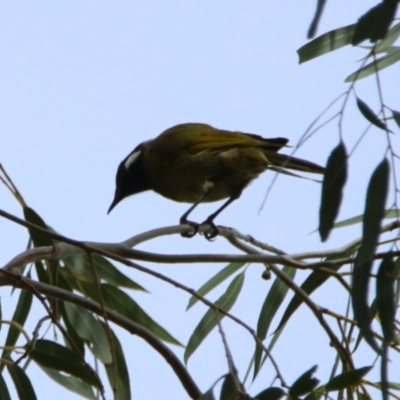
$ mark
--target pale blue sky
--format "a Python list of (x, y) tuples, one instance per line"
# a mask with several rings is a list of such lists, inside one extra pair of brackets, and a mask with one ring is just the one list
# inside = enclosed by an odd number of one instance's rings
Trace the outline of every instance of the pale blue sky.
[[(174, 203), (150, 192), (125, 200), (107, 217), (106, 212), (113, 197), (115, 173), (119, 162), (140, 142), (154, 137), (174, 124), (185, 122), (204, 122), (222, 128), (255, 133), (268, 137), (287, 136), (294, 145), (313, 120), (330, 102), (347, 88), (344, 78), (355, 70), (364, 51), (346, 48), (299, 67), (296, 51), (306, 40), (306, 33), (314, 11), (315, 1), (268, 2), (264, 1), (93, 1), (24, 1), (3, 3), (0, 16), (0, 120), (2, 125), (0, 160), (29, 204), (56, 230), (75, 239), (106, 242), (116, 242), (152, 228), (176, 224), (188, 205)], [(321, 244), (317, 234), (309, 235), (317, 226), (320, 186), (314, 183), (287, 177), (279, 177), (260, 215), (259, 210), (274, 173), (267, 173), (251, 185), (242, 196), (217, 219), (217, 223), (231, 226), (290, 253), (331, 248), (343, 245), (360, 234), (360, 227), (334, 232), (328, 244)], [(315, 363), (321, 366), (317, 375), (324, 381), (330, 370), (322, 368), (324, 359), (331, 363), (334, 355), (313, 318), (307, 325), (301, 319), (311, 315), (306, 309), (292, 320), (276, 348), (276, 356), (289, 383)], [(140, 399), (182, 400), (188, 398), (168, 367), (142, 340), (121, 333), (131, 371), (133, 397)], [(185, 314), (188, 295), (164, 284), (120, 267), (153, 293), (132, 295), (151, 315), (184, 343), (206, 309), (201, 304)], [(385, 139), (382, 132), (374, 131), (354, 154), (342, 219), (362, 213), (366, 186), (371, 172), (384, 155)], [(204, 391), (228, 370), (220, 338), (216, 331), (189, 361), (189, 370)], [(244, 291), (234, 314), (255, 326), (257, 314), (271, 283), (260, 280), (262, 266), (252, 265), (248, 271)], [(329, 1), (319, 33), (353, 23), (375, 1)], [(179, 236), (156, 241), (141, 248), (162, 252), (234, 252), (221, 238), (210, 244), (200, 236), (187, 241)], [(297, 156), (322, 164), (338, 141), (337, 123), (328, 126), (298, 151)], [(152, 267), (196, 289), (222, 266), (162, 265)], [(3, 238), (0, 259), (2, 265), (26, 247), (27, 235), (24, 229), (0, 219), (0, 229)], [(228, 339), (243, 377), (253, 343), (249, 335), (227, 321)], [(367, 125), (351, 103), (345, 125), (345, 139), (350, 149)], [(39, 399), (74, 398), (36, 371), (35, 387)], [(382, 75), (387, 105), (398, 109), (397, 65)], [(331, 302), (339, 288), (333, 284), (323, 293), (317, 293), (315, 299), (325, 306), (342, 311), (346, 300)], [(378, 106), (374, 83), (369, 79), (357, 86), (357, 94), (372, 106)], [(20, 216), (20, 206), (0, 184), (0, 208)], [(274, 376), (268, 365), (251, 389), (253, 395), (270, 383)], [(3, 317), (10, 318), (9, 289), (1, 289)], [(203, 220), (217, 205), (200, 206), (193, 219)], [(373, 362), (373, 357), (367, 354), (364, 365)], [(37, 317), (45, 313), (37, 306)]]

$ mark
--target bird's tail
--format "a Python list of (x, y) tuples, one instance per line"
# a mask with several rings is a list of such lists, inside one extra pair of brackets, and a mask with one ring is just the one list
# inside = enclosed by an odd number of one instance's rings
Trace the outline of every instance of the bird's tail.
[(266, 155), (269, 162), (274, 166), (279, 167), (279, 169), (289, 169), (294, 170), (311, 173), (315, 173), (324, 174), (325, 168), (319, 165), (309, 161), (282, 154), (277, 153), (273, 152), (269, 152)]

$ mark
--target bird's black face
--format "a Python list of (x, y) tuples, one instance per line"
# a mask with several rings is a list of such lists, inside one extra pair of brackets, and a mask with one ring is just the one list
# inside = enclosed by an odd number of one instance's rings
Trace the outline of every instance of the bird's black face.
[(122, 200), (128, 196), (150, 189), (142, 167), (143, 157), (143, 143), (134, 149), (121, 163), (119, 166), (116, 177), (116, 187), (114, 199), (108, 211), (108, 213)]

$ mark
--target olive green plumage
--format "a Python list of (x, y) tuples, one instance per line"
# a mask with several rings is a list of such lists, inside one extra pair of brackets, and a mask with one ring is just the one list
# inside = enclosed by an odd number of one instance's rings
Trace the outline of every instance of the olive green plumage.
[(195, 123), (187, 123), (178, 125), (166, 130), (153, 140), (146, 141), (135, 148), (121, 163), (117, 172), (115, 197), (110, 207), (109, 212), (125, 197), (147, 190), (152, 190), (174, 201), (192, 203), (194, 204), (181, 218), (181, 223), (190, 223), (196, 230), (198, 225), (186, 220), (187, 216), (199, 202), (212, 202), (228, 198), (228, 201), (204, 222), (212, 225), (215, 232), (209, 237), (214, 237), (218, 232), (212, 221), (225, 207), (240, 196), (244, 188), (256, 177), (269, 168), (284, 172), (289, 169), (305, 172), (323, 173), (325, 169), (311, 162), (277, 153), (289, 141), (284, 138), (267, 139), (256, 135), (217, 129), (205, 124)]

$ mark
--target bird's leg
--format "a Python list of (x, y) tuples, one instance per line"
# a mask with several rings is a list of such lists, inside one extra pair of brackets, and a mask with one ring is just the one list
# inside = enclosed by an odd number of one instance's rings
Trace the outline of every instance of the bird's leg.
[(235, 197), (232, 196), (218, 209), (205, 220), (201, 225), (205, 224), (210, 226), (211, 228), (211, 232), (205, 233), (205, 237), (207, 240), (211, 240), (217, 236), (219, 232), (217, 227), (216, 226), (213, 221), (225, 208), (235, 200), (237, 199), (236, 195)]
[(198, 232), (200, 224), (194, 222), (187, 219), (187, 218), (192, 211), (207, 197), (209, 193), (206, 193), (197, 201), (181, 216), (180, 220), (180, 224), (182, 225), (186, 224), (192, 227), (194, 231), (190, 231), (185, 233), (181, 233), (181, 236), (184, 237), (190, 238), (194, 236)]

